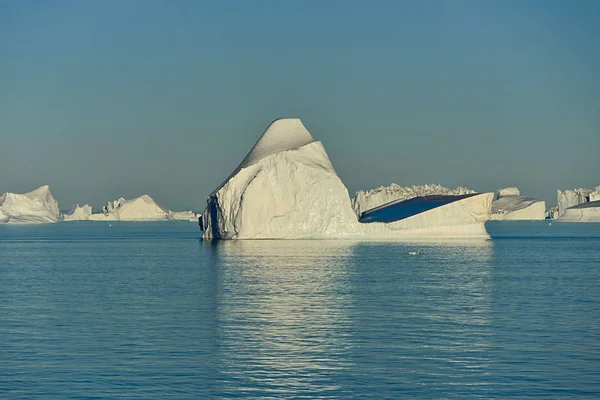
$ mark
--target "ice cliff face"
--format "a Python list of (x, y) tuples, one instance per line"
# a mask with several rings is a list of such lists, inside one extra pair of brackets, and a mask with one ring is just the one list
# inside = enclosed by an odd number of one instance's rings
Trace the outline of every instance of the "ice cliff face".
[(209, 196), (203, 215), (204, 239), (258, 239), (353, 238), (377, 239), (394, 238), (423, 238), (457, 236), (469, 236), (488, 237), (483, 224), (489, 217), (493, 193), (480, 195), (391, 223), (359, 223), (353, 210), (347, 190), (335, 171), (321, 142), (315, 141), (299, 119), (279, 119), (271, 124), (247, 156), (228, 178)]
[(518, 188), (514, 187), (503, 188), (497, 191), (496, 199), (492, 204), (492, 211), (491, 220), (541, 220), (545, 219), (546, 215), (545, 201), (535, 199), (521, 196)]
[(575, 189), (562, 191), (560, 190), (557, 191), (558, 207), (558, 218), (562, 217), (568, 208), (578, 205), (586, 203), (592, 201), (600, 200), (600, 185), (594, 189)]
[(4, 193), (0, 198), (0, 222), (5, 223), (53, 223), (58, 221), (60, 214), (57, 201), (52, 196), (48, 185), (44, 185), (33, 191), (24, 194)]
[(86, 204), (82, 206), (75, 204), (69, 212), (62, 214), (62, 221), (79, 221), (88, 220), (92, 214), (92, 207)]
[(476, 192), (467, 188), (459, 187), (456, 189), (449, 189), (437, 184), (429, 184), (418, 186), (403, 187), (393, 183), (388, 186), (382, 186), (369, 191), (358, 191), (352, 200), (352, 206), (357, 216), (359, 216), (364, 212), (395, 200), (407, 200), (416, 197), (434, 195), (459, 195), (475, 193)]
[(104, 213), (98, 214), (92, 214), (88, 219), (95, 221), (148, 221), (165, 220), (169, 219), (169, 211), (155, 201), (149, 195), (144, 195), (128, 200), (122, 198), (109, 203), (104, 209)]

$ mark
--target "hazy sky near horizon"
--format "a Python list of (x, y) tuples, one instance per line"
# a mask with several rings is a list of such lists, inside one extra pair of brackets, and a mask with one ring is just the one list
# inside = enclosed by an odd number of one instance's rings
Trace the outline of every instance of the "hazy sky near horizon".
[(51, 1), (0, 1), (0, 192), (24, 192), (48, 183), (63, 210), (75, 203), (88, 203), (97, 208), (110, 199), (148, 194), (171, 209), (203, 209), (207, 195), (235, 168), (271, 121), (280, 117), (300, 117), (314, 137), (322, 141), (351, 195), (357, 190), (395, 183), (406, 185), (436, 183), (451, 187), (462, 185), (482, 192), (516, 184), (524, 194), (556, 203), (556, 189), (600, 186), (600, 2), (594, 0), (402, 1)]

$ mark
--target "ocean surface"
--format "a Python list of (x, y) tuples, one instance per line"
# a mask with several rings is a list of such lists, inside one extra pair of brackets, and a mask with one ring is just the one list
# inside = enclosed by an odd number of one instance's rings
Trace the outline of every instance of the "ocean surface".
[[(147, 399), (292, 398), (381, 399), (600, 398), (600, 225), (539, 222), (493, 222), (487, 225), (494, 238), (489, 241), (433, 243), (330, 241), (272, 241), (202, 242), (195, 223), (95, 223), (79, 222), (32, 226), (0, 226), (0, 399)], [(407, 254), (420, 249), (420, 257)]]

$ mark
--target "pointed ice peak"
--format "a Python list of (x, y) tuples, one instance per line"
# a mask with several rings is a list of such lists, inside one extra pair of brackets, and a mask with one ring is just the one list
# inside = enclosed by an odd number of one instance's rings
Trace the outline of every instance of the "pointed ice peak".
[(238, 169), (247, 167), (255, 163), (266, 156), (285, 151), (293, 150), (313, 142), (314, 140), (299, 118), (283, 118), (275, 120), (271, 123), (239, 166)]
[(34, 190), (24, 194), (24, 196), (25, 196), (29, 198), (43, 198), (47, 196), (50, 192), (50, 188), (49, 185), (44, 185)]

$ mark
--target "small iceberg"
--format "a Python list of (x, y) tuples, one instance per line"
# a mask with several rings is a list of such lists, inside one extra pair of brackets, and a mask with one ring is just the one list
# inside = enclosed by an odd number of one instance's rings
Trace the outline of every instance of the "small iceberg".
[(495, 201), (492, 204), (492, 211), (491, 220), (544, 220), (546, 217), (546, 208), (545, 201), (527, 197), (521, 196), (519, 189), (515, 187), (509, 187), (498, 190)]
[(93, 214), (89, 216), (89, 220), (96, 221), (155, 221), (168, 220), (170, 212), (164, 207), (158, 203), (147, 194), (129, 200), (122, 198), (108, 203), (103, 209), (104, 213)]

